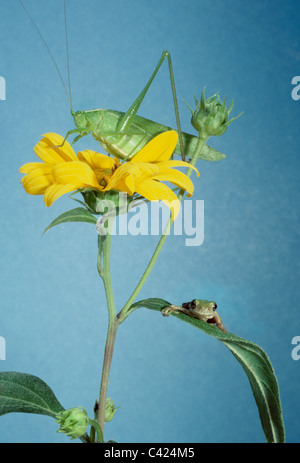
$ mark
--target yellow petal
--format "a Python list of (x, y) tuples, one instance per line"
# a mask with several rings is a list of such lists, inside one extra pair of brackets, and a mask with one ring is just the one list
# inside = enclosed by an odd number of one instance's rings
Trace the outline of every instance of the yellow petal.
[(179, 212), (180, 208), (180, 203), (177, 198), (176, 194), (169, 188), (164, 184), (154, 180), (150, 179), (137, 184), (135, 188), (135, 191), (147, 199), (151, 201), (161, 200), (170, 208), (172, 215), (172, 219), (175, 220)]
[(183, 173), (177, 170), (173, 169), (160, 169), (158, 173), (153, 178), (153, 179), (161, 181), (167, 181), (172, 183), (182, 189), (186, 190), (191, 196), (194, 190), (194, 186), (191, 180)]
[(64, 161), (73, 161), (77, 160), (76, 155), (70, 144), (66, 140), (62, 147), (56, 147), (63, 143), (64, 138), (58, 134), (52, 133), (48, 133), (44, 135), (43, 140), (40, 140), (34, 148), (35, 154), (44, 162), (51, 165), (55, 165)]
[(135, 179), (141, 178), (141, 172), (138, 166), (129, 162), (123, 164), (115, 171), (106, 187), (103, 191), (107, 191), (113, 189), (125, 192), (129, 195), (133, 195), (134, 191), (134, 187)]
[(78, 160), (83, 161), (90, 165), (92, 169), (110, 169), (114, 170), (119, 164), (119, 160), (117, 158), (113, 158), (103, 154), (96, 152), (92, 150), (85, 150), (81, 152), (78, 152), (77, 156)]
[(200, 175), (198, 169), (190, 164), (184, 161), (175, 161), (171, 160), (169, 161), (157, 163), (160, 169), (166, 168), (181, 167), (185, 167), (193, 169), (197, 174), (198, 178)]
[(38, 162), (33, 162), (25, 164), (19, 169), (20, 174), (21, 173), (27, 174), (29, 173), (33, 170), (42, 166), (42, 164)]
[(146, 162), (132, 162), (132, 160), (129, 164), (139, 169), (140, 173), (140, 177), (151, 177), (155, 175), (159, 172), (159, 169), (158, 164)]
[(87, 187), (94, 188), (100, 190), (104, 189), (99, 185), (96, 176), (94, 172), (89, 165), (84, 162), (78, 161), (71, 161), (73, 162), (62, 163), (57, 165), (53, 167), (52, 171), (55, 183), (62, 184), (71, 184), (76, 186), (76, 188), (82, 188)]
[(61, 196), (69, 192), (74, 191), (78, 188), (77, 187), (71, 184), (60, 185), (58, 184), (52, 184), (46, 191), (44, 195), (44, 200), (47, 207), (50, 207), (56, 199), (57, 199)]
[(25, 190), (29, 194), (36, 195), (43, 194), (46, 190), (52, 183), (52, 177), (51, 170), (49, 167), (39, 163), (40, 167), (34, 169), (22, 178), (21, 182)]
[(124, 192), (131, 196), (134, 194), (135, 190), (134, 176), (130, 175), (126, 175), (128, 176), (122, 176), (114, 177), (107, 185), (103, 191), (116, 190)]
[(166, 161), (170, 158), (174, 151), (178, 140), (178, 136), (177, 132), (173, 131), (167, 131), (158, 135), (148, 143), (132, 158), (131, 162), (151, 162), (155, 163), (159, 162)]

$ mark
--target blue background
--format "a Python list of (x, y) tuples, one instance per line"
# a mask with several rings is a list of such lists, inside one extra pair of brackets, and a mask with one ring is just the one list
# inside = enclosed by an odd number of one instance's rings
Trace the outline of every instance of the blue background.
[[(268, 353), (278, 377), (288, 442), (299, 442), (299, 397), (300, 363), (292, 360), (292, 338), (300, 334), (299, 297), (299, 130), (300, 102), (291, 98), (293, 76), (300, 75), (299, 1), (182, 0), (120, 1), (68, 1), (68, 16), (71, 80), (74, 109), (110, 108), (126, 111), (146, 82), (164, 49), (171, 51), (183, 129), (191, 132), (190, 113), (183, 100), (193, 103), (193, 94), (199, 98), (205, 84), (207, 96), (217, 92), (235, 102), (233, 114), (245, 113), (223, 136), (210, 141), (211, 145), (227, 154), (226, 160), (218, 163), (199, 162), (200, 179), (195, 181), (195, 199), (205, 200), (205, 240), (201, 247), (185, 247), (183, 236), (169, 237), (156, 265), (138, 298), (159, 297), (178, 303), (196, 298), (214, 299), (228, 330), (258, 344)], [(76, 205), (66, 195), (47, 209), (42, 198), (26, 195), (20, 184), (19, 166), (36, 159), (32, 148), (44, 132), (53, 131), (63, 135), (74, 126), (63, 89), (49, 55), (19, 3), (1, 0), (0, 55), (0, 73), (7, 81), (6, 101), (0, 101), (1, 203), (1, 237), (0, 335), (6, 338), (7, 360), (0, 362), (0, 369), (22, 371), (39, 376), (50, 385), (65, 408), (82, 405), (91, 413), (98, 393), (107, 322), (104, 291), (96, 270), (96, 233), (89, 224), (68, 224), (55, 228), (42, 237), (42, 231), (58, 214)], [(108, 392), (120, 407), (114, 420), (106, 425), (106, 438), (124, 442), (265, 442), (257, 410), (245, 373), (232, 355), (222, 344), (174, 318), (164, 319), (158, 313), (140, 308), (120, 327), (115, 348)], [(116, 303), (120, 309), (133, 290), (156, 245), (157, 236), (126, 236), (113, 238), (112, 267)], [(57, 424), (49, 417), (13, 414), (0, 418), (0, 442), (69, 442), (68, 438), (56, 433)], [(23, 0), (47, 41), (66, 80), (63, 1)], [(138, 114), (174, 127), (175, 123), (167, 66), (165, 62)], [(96, 142), (87, 137), (77, 144), (76, 150), (88, 147), (99, 149)]]

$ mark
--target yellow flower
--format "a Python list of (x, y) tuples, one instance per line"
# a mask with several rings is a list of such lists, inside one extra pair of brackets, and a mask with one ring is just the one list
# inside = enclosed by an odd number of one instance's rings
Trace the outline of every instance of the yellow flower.
[[(162, 182), (167, 181), (172, 183), (182, 189), (186, 190), (190, 197), (193, 192), (193, 183), (184, 173), (172, 168), (181, 166), (192, 167), (187, 162), (169, 160), (175, 149), (178, 138), (176, 131), (167, 131), (157, 136), (146, 145), (128, 162), (121, 164), (119, 160), (90, 150), (81, 151), (76, 155), (71, 146), (67, 141), (62, 146), (58, 147), (64, 141), (62, 136), (52, 133), (47, 133), (41, 141), (34, 148), (35, 153), (44, 163), (33, 162), (22, 166), (20, 172), (26, 174), (22, 181), (23, 187), (27, 193), (35, 195), (44, 195), (45, 205), (50, 206), (59, 197), (66, 193), (80, 189), (89, 188), (103, 192), (111, 190), (123, 191), (132, 196), (136, 193), (151, 201), (161, 200), (171, 209), (174, 220), (179, 212), (180, 204), (175, 193)], [(199, 176), (198, 171), (194, 168)]]
[(110, 181), (103, 191), (114, 189), (125, 192), (130, 196), (136, 193), (151, 201), (161, 200), (171, 209), (173, 220), (177, 216), (180, 208), (180, 204), (175, 193), (161, 181), (167, 181), (172, 183), (182, 189), (186, 190), (189, 196), (193, 194), (194, 187), (192, 182), (184, 173), (172, 168), (182, 166), (191, 167), (199, 174), (197, 170), (186, 162), (169, 160), (175, 149), (178, 139), (178, 134), (174, 131), (168, 131), (160, 134), (153, 139), (132, 158), (129, 162), (125, 162), (117, 168)]
[(21, 181), (26, 192), (33, 195), (44, 195), (44, 198), (46, 206), (51, 206), (55, 200), (66, 193), (70, 192), (83, 188), (90, 188), (102, 191), (105, 187), (113, 173), (120, 163), (117, 158), (114, 159), (102, 154), (89, 150), (82, 151), (76, 155), (70, 144), (66, 140), (63, 146), (58, 146), (63, 143), (64, 138), (58, 134), (52, 133), (47, 133), (41, 141), (34, 148), (35, 153), (44, 163), (34, 162), (23, 165), (18, 172), (26, 174)]

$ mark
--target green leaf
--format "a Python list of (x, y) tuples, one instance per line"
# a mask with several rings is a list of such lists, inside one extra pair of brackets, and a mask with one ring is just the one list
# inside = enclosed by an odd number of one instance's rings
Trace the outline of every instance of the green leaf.
[[(252, 342), (248, 341), (229, 332), (223, 333), (218, 327), (193, 318), (181, 313), (171, 315), (203, 331), (207, 334), (221, 341), (232, 353), (242, 366), (249, 380), (258, 409), (263, 430), (268, 443), (281, 443), (285, 442), (285, 431), (282, 412), (279, 390), (277, 379), (271, 363), (266, 353), (259, 346)], [(131, 309), (142, 307), (158, 311), (171, 304), (163, 299), (153, 298), (137, 302), (131, 306)]]
[(72, 222), (84, 222), (94, 224), (98, 223), (97, 222), (97, 218), (91, 213), (86, 209), (82, 207), (78, 207), (78, 208), (73, 209), (61, 214), (57, 218), (52, 221), (48, 227), (44, 230), (43, 234), (45, 233), (51, 228), (55, 226), (63, 223)]
[[(191, 157), (195, 151), (198, 144), (199, 140), (198, 136), (196, 136), (183, 132), (182, 131), (182, 136), (184, 147), (185, 153), (187, 157)], [(222, 160), (226, 158), (225, 154), (222, 153), (214, 149), (207, 145), (204, 145), (199, 156), (199, 159), (210, 161), (218, 161)], [(181, 156), (180, 142), (178, 140), (174, 153)]]
[(199, 160), (200, 159), (208, 161), (218, 161), (222, 160), (226, 158), (226, 155), (214, 149), (207, 145), (204, 145), (199, 156)]
[(161, 309), (172, 304), (162, 299), (158, 298), (150, 298), (148, 299), (142, 300), (135, 303), (131, 305), (130, 310), (131, 311), (135, 310), (135, 309), (143, 307), (146, 308), (153, 310), (161, 311)]
[(56, 414), (65, 410), (56, 398), (53, 392), (47, 384), (38, 377), (28, 374), (17, 372), (0, 372), (0, 415), (16, 412), (30, 413), (48, 415), (46, 416), (56, 417)]

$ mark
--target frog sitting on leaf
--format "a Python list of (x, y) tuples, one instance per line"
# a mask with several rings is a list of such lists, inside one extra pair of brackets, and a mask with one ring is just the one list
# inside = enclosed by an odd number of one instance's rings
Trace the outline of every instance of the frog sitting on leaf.
[(161, 310), (162, 316), (168, 316), (172, 313), (177, 314), (181, 312), (191, 317), (198, 319), (207, 323), (213, 324), (219, 328), (222, 332), (226, 333), (226, 330), (221, 318), (216, 311), (217, 305), (214, 301), (200, 300), (195, 299), (190, 302), (184, 303), (183, 302), (182, 306), (171, 305), (166, 307)]

